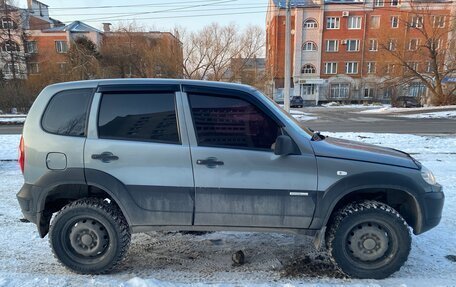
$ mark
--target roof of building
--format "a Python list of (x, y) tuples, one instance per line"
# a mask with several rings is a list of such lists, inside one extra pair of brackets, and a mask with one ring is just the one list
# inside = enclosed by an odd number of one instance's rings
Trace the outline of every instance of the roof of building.
[[(306, 7), (310, 6), (317, 5), (313, 0), (290, 0), (290, 4), (292, 8)], [(360, 4), (366, 2), (363, 0), (324, 0), (325, 3), (331, 4), (344, 3), (342, 4), (352, 3), (356, 3)], [(451, 0), (414, 0), (414, 1), (422, 3), (447, 3), (454, 2)], [(282, 8), (286, 8), (286, 4), (287, 0), (273, 0), (274, 5), (277, 7)]]
[(74, 33), (79, 33), (94, 32), (101, 33), (103, 32), (95, 28), (80, 21), (75, 21), (65, 26), (59, 26), (43, 30), (43, 32), (66, 32), (68, 31)]

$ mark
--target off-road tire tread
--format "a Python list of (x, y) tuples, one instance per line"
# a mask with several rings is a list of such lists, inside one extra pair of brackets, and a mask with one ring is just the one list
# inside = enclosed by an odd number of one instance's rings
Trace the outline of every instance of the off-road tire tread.
[[(80, 270), (76, 268), (71, 268), (64, 264), (65, 268), (73, 272), (80, 274), (89, 274), (96, 275), (109, 273), (112, 270), (117, 267), (119, 263), (123, 260), (125, 255), (128, 251), (131, 240), (131, 235), (128, 223), (127, 222), (119, 207), (115, 204), (109, 203), (103, 199), (99, 198), (84, 198), (77, 200), (70, 203), (65, 206), (58, 212), (53, 221), (54, 222), (71, 209), (76, 208), (92, 208), (100, 210), (106, 213), (106, 215), (113, 219), (116, 228), (120, 235), (120, 238), (118, 251), (114, 259), (102, 270), (96, 272), (92, 272), (85, 270)], [(61, 261), (57, 256), (52, 245), (52, 236), (55, 224), (51, 224), (50, 231), (49, 242), (54, 256), (60, 263)]]
[[(334, 240), (335, 240), (337, 230), (338, 230), (341, 223), (347, 217), (366, 210), (375, 210), (393, 215), (397, 222), (402, 225), (407, 229), (407, 233), (409, 238), (409, 242), (411, 242), (411, 235), (410, 230), (407, 223), (404, 219), (395, 209), (384, 203), (372, 200), (365, 200), (367, 201), (354, 202), (347, 205), (336, 212), (335, 216), (331, 219), (329, 223), (329, 227), (325, 238), (327, 248), (330, 260), (338, 270), (349, 277), (354, 277), (345, 272), (339, 265), (333, 255)], [(376, 274), (376, 277), (381, 278), (385, 278), (394, 273), (400, 270), (403, 264), (398, 264), (387, 274)], [(411, 244), (408, 244), (406, 248), (407, 248), (407, 257), (410, 252), (411, 248)], [(404, 261), (408, 260), (406, 257)]]

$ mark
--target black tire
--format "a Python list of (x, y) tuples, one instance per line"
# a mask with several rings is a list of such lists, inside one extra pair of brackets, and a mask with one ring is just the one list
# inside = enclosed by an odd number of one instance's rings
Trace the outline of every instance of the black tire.
[(326, 234), (326, 242), (331, 259), (338, 269), (347, 275), (352, 277), (364, 279), (368, 278), (375, 279), (383, 279), (398, 271), (407, 259), (411, 248), (411, 235), (407, 224), (398, 212), (389, 206), (380, 202), (374, 201), (365, 201), (361, 202), (349, 204), (337, 212), (331, 221), (330, 225)]
[(123, 215), (118, 206), (98, 198), (85, 198), (73, 202), (67, 205), (55, 216), (50, 229), (49, 238), (51, 247), (56, 258), (71, 271), (82, 274), (101, 274), (109, 272), (122, 260), (128, 249), (131, 237), (128, 225)]

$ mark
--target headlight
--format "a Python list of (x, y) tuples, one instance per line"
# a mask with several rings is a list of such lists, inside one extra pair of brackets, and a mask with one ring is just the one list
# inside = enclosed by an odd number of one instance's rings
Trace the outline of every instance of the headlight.
[(436, 184), (436, 180), (435, 177), (431, 171), (424, 166), (422, 166), (421, 173), (421, 174), (423, 178), (427, 183), (431, 185), (435, 185)]

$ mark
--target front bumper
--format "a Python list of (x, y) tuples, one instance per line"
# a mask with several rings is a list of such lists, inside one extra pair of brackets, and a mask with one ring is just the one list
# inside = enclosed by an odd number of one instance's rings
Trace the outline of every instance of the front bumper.
[(441, 219), (444, 202), (445, 197), (441, 187), (443, 186), (437, 185), (432, 186), (433, 192), (429, 192), (425, 193), (420, 196), (419, 201), (421, 209), (421, 221), (415, 229), (414, 233), (418, 235), (427, 231), (438, 225)]

